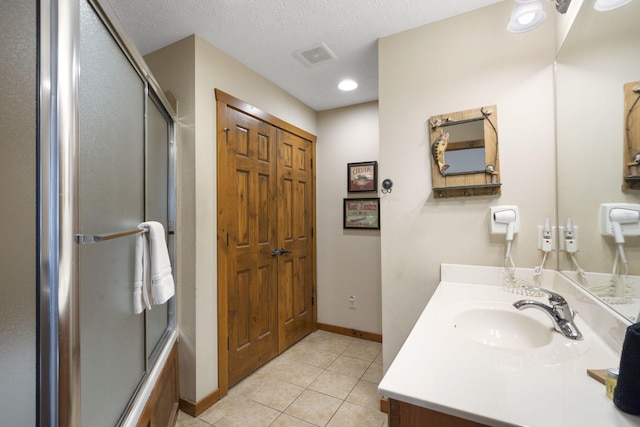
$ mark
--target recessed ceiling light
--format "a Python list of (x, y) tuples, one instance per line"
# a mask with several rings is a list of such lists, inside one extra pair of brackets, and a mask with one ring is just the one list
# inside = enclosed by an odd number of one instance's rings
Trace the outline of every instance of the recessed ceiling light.
[(343, 91), (351, 91), (357, 88), (358, 86), (357, 82), (353, 80), (349, 79), (345, 79), (339, 83), (338, 88)]

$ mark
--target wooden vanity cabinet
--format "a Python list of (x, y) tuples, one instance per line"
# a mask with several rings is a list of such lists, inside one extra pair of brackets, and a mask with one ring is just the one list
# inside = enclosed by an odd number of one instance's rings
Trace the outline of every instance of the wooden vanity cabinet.
[(489, 427), (487, 425), (443, 413), (393, 399), (389, 399), (388, 409), (389, 417), (389, 427), (478, 427)]

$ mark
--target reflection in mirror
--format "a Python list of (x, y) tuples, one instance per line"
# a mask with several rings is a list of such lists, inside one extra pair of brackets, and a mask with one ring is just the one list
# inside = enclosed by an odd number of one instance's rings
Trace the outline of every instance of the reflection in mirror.
[(640, 310), (640, 237), (625, 237), (626, 266), (617, 256), (617, 246), (614, 239), (601, 233), (599, 213), (601, 203), (640, 203), (640, 191), (626, 190), (623, 177), (629, 169), (624, 153), (629, 151), (625, 143), (625, 84), (640, 80), (640, 25), (636, 22), (640, 12), (640, 1), (635, 1), (615, 10), (600, 12), (594, 10), (592, 2), (584, 2), (556, 58), (557, 159), (558, 223), (566, 225), (568, 218), (573, 226), (575, 241), (565, 233), (566, 227), (560, 230), (559, 268), (561, 272), (599, 296), (616, 311), (633, 321), (637, 321)]
[(446, 130), (449, 134), (448, 144), (444, 155), (445, 163), (449, 166), (444, 173), (446, 175), (457, 175), (462, 174), (484, 172), (486, 167), (485, 160), (484, 135), (484, 116), (470, 121), (456, 123), (447, 127)]
[(640, 81), (626, 83), (624, 86), (624, 108), (625, 114), (624, 125), (625, 129), (624, 138), (624, 156), (625, 168), (623, 171), (625, 182), (622, 188), (629, 189), (640, 190), (640, 110), (639, 106), (640, 96)]

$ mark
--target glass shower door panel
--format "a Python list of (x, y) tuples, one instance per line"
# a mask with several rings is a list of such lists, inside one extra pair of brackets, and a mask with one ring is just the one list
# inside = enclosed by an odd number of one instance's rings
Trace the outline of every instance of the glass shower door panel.
[[(147, 117), (147, 157), (146, 180), (146, 216), (148, 221), (157, 221), (162, 223), (165, 229), (165, 237), (169, 243), (168, 226), (168, 185), (169, 151), (169, 124), (151, 97), (147, 97), (148, 108)], [(151, 356), (151, 354), (156, 347), (168, 325), (168, 302), (161, 305), (155, 305), (147, 313), (148, 320), (147, 325), (147, 356)], [(171, 259), (172, 267), (175, 266), (175, 260)]]
[[(80, 31), (80, 76), (79, 211), (79, 233), (88, 235), (115, 233), (137, 229), (138, 224), (144, 220), (144, 84), (93, 10), (86, 2), (81, 2)], [(81, 369), (81, 425), (115, 425), (143, 377), (145, 370), (145, 348), (144, 315), (133, 313), (133, 290), (135, 235), (79, 247), (80, 339)]]
[(0, 204), (2, 208), (0, 230), (2, 241), (0, 248), (0, 425), (13, 426), (36, 426), (37, 401), (36, 314), (37, 288), (36, 265), (37, 196), (36, 191), (36, 77), (36, 43), (37, 39), (36, 2), (1, 1), (0, 6), (0, 27), (2, 31), (0, 42), (0, 125)]

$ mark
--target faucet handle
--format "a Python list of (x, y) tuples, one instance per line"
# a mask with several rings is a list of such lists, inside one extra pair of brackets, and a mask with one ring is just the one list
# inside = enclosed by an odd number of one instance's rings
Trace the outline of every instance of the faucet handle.
[(555, 306), (560, 305), (567, 305), (566, 300), (560, 295), (556, 293), (546, 289), (539, 287), (527, 286), (527, 289), (540, 292), (547, 296), (550, 303)]

